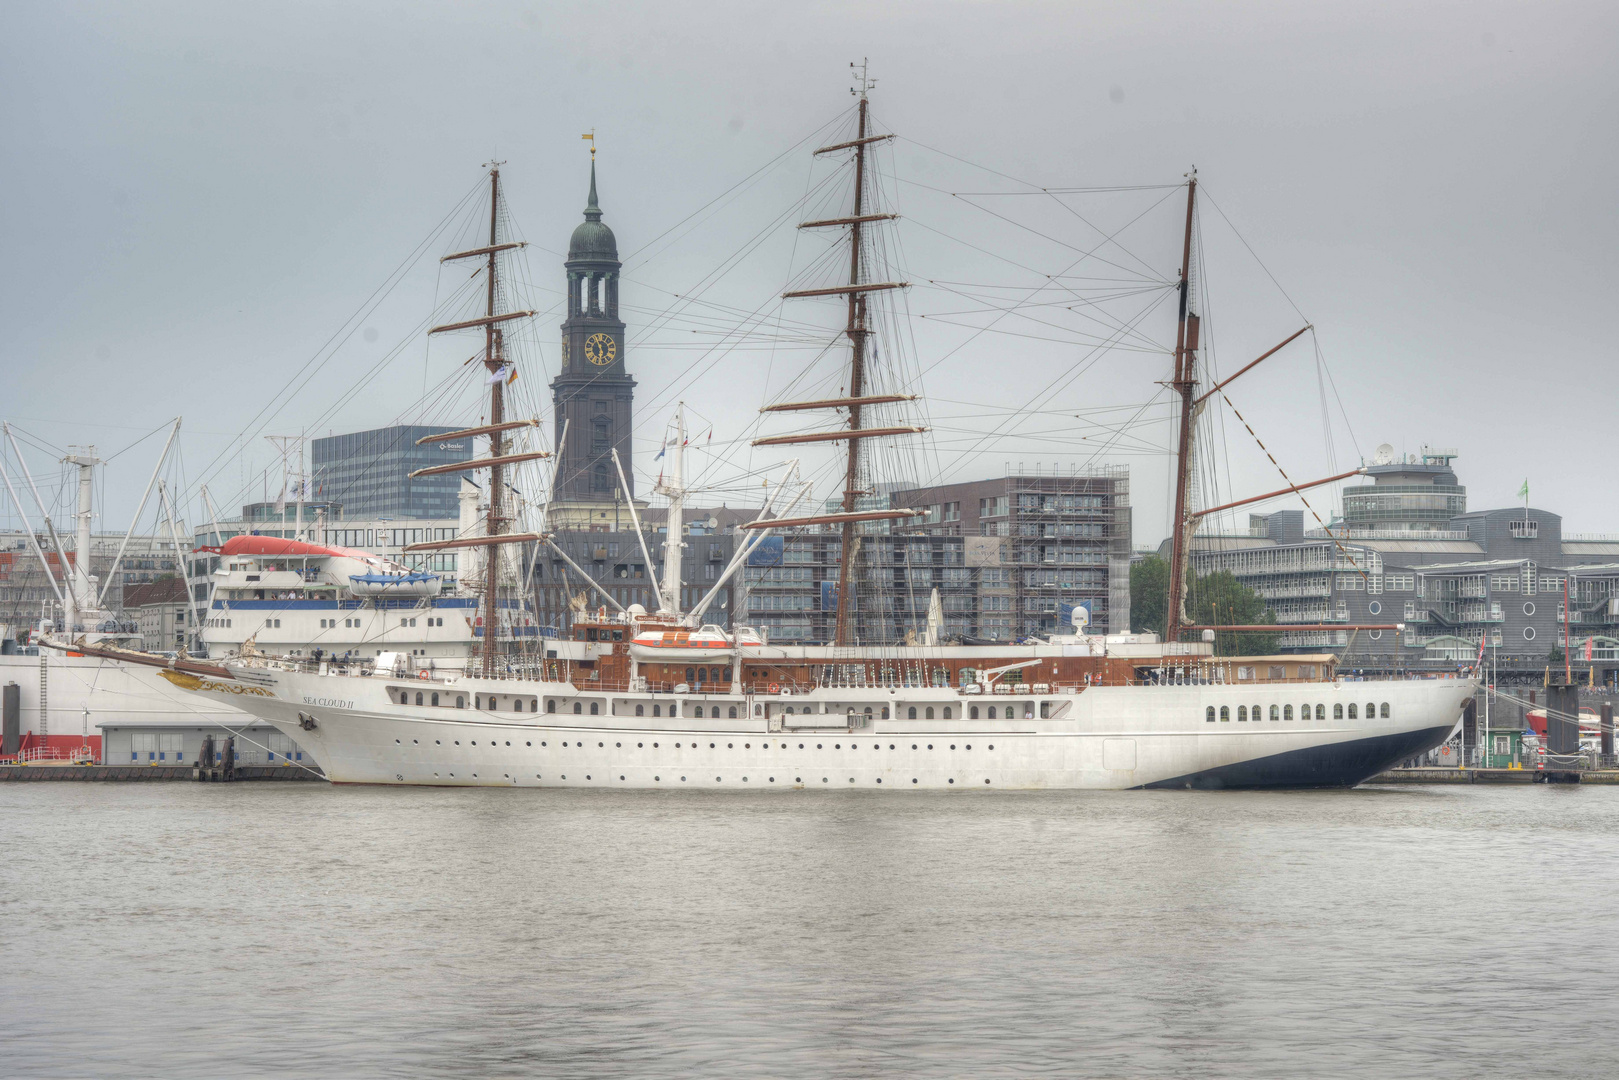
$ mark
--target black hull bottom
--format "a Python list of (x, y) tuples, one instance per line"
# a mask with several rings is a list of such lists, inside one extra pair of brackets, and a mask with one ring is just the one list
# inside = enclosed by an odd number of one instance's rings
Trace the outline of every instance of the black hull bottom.
[(1406, 759), (1422, 753), (1442, 743), (1453, 732), (1453, 724), (1392, 736), (1383, 736), (1297, 750), (1160, 781), (1142, 787), (1211, 790), (1265, 788), (1329, 788), (1352, 787)]

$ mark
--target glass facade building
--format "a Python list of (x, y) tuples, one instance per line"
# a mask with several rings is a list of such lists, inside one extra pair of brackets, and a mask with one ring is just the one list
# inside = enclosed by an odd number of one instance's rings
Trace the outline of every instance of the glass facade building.
[(312, 440), (311, 487), (315, 502), (340, 504), (344, 519), (457, 519), (459, 514), (458, 494), (461, 478), (470, 474), (457, 472), (411, 479), (409, 473), (420, 468), (468, 460), (475, 457), (472, 438), (416, 445), (419, 438), (455, 430), (446, 426), (402, 425)]

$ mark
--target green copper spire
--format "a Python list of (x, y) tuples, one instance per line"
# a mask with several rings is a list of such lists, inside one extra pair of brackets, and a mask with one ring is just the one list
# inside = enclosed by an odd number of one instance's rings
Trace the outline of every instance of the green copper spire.
[(593, 157), (591, 164), (589, 196), (587, 206), (584, 211), (585, 220), (577, 226), (571, 238), (568, 257), (569, 262), (584, 261), (610, 261), (616, 263), (618, 258), (615, 239), (612, 230), (602, 220), (603, 214), (598, 201), (595, 164)]

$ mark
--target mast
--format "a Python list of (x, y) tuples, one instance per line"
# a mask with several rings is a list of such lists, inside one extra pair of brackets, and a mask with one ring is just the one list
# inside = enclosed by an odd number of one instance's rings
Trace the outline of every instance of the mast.
[(856, 71), (858, 85), (850, 90), (858, 99), (857, 138), (816, 149), (815, 155), (848, 149), (854, 150), (854, 207), (850, 216), (803, 222), (798, 228), (848, 227), (850, 243), (849, 279), (847, 285), (784, 292), (783, 299), (837, 295), (847, 295), (846, 333), (851, 345), (850, 373), (847, 397), (769, 407), (760, 411), (793, 411), (824, 408), (846, 408), (850, 414), (847, 427), (833, 431), (755, 439), (753, 445), (778, 445), (846, 440), (848, 444), (840, 512), (792, 520), (791, 525), (840, 525), (842, 547), (838, 575), (838, 592), (834, 645), (852, 645), (855, 624), (850, 615), (855, 606), (853, 565), (858, 523), (869, 520), (899, 520), (916, 516), (912, 509), (855, 512), (859, 495), (868, 493), (861, 489), (861, 452), (865, 438), (924, 432), (926, 428), (911, 426), (864, 429), (863, 406), (911, 399), (910, 395), (866, 394), (866, 340), (869, 334), (866, 297), (870, 293), (909, 287), (907, 282), (863, 282), (862, 231), (866, 224), (894, 218), (890, 213), (865, 214), (864, 185), (867, 146), (895, 137), (891, 134), (869, 135), (869, 91), (875, 84), (864, 61), (849, 66)]
[(677, 404), (675, 437), (668, 478), (660, 487), (669, 499), (669, 505), (664, 546), (664, 567), (661, 610), (679, 618), (681, 603), (681, 565), (683, 544), (683, 506), (685, 490), (683, 484), (683, 451), (686, 438), (684, 422), (684, 403)]
[[(851, 344), (849, 397), (856, 400), (849, 407), (849, 431), (859, 431), (862, 424), (862, 406), (858, 401), (865, 393), (865, 367), (866, 311), (864, 294), (851, 291), (848, 295), (848, 315), (846, 331)], [(868, 121), (867, 83), (863, 72), (858, 104), (858, 126), (855, 153), (854, 200), (850, 226), (850, 286), (861, 284), (861, 245), (866, 144)], [(854, 605), (850, 586), (854, 579), (852, 569), (855, 551), (856, 522), (846, 520), (841, 527), (841, 555), (834, 645), (846, 646), (852, 643), (852, 623), (850, 612)], [(852, 437), (848, 442), (842, 510), (853, 514), (858, 498), (859, 468), (862, 440)]]
[[(481, 651), (484, 675), (494, 674), (500, 618), (498, 596), (502, 545), (542, 540), (538, 534), (508, 535), (505, 530), (510, 521), (504, 506), (504, 468), (526, 461), (551, 456), (543, 452), (508, 454), (505, 450), (503, 434), (512, 429), (537, 426), (537, 420), (504, 421), (504, 388), (512, 375), (504, 356), (504, 324), (511, 320), (532, 317), (536, 312), (527, 310), (498, 313), (498, 254), (525, 246), (523, 242), (502, 243), (498, 240), (500, 217), (500, 161), (486, 163), (490, 171), (491, 197), (488, 244), (484, 246), (447, 255), (440, 262), (473, 258), (485, 258), (486, 290), (485, 316), (430, 327), (429, 334), (480, 328), (485, 332), (484, 365), (489, 374), (490, 397), (488, 422), (450, 435), (489, 435), (490, 449), (489, 457), (414, 470), (411, 477), (487, 467), (490, 471), (488, 504), (484, 536), (405, 545), (404, 553), (421, 553), (463, 548), (484, 549), (486, 561), (480, 609), (483, 628)], [(425, 437), (418, 442), (445, 440), (446, 434)]]
[[(501, 332), (492, 321), (485, 325), (486, 341), (485, 366), (491, 372), (489, 424), (494, 429), (490, 433), (490, 484), (486, 536), (498, 537), (504, 524), (501, 513), (503, 436), (504, 410), (503, 393), (505, 380), (501, 375)], [(485, 676), (493, 674), (498, 635), (498, 576), (501, 559), (499, 547), (490, 547), (486, 553), (486, 577), (484, 595), (483, 667)], [(486, 317), (492, 320), (496, 314), (497, 243), (499, 192), (499, 163), (493, 163), (490, 170), (491, 202), (486, 277)]]
[(1196, 388), (1195, 356), (1198, 343), (1198, 316), (1191, 311), (1190, 265), (1197, 179), (1195, 168), (1189, 176), (1182, 265), (1179, 292), (1179, 315), (1172, 387), (1180, 398), (1174, 513), (1170, 524), (1172, 548), (1165, 642), (1177, 641), (1183, 628), (1191, 622), (1185, 611), (1190, 532), (1197, 521), (1188, 514), (1188, 492), (1194, 420), (1194, 396)]

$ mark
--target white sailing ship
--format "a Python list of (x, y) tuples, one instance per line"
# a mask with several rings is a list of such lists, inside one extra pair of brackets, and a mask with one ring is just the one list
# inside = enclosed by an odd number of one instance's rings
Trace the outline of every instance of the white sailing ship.
[[(1190, 177), (1173, 386), (1181, 405), (1168, 634), (1091, 634), (1081, 607), (1070, 632), (1015, 646), (941, 644), (934, 626), (918, 645), (871, 646), (854, 641), (852, 556), (841, 562), (836, 640), (829, 645), (773, 645), (761, 634), (701, 623), (713, 592), (691, 611), (681, 610), (682, 436), (675, 438), (665, 490), (671, 500), (658, 611), (629, 610), (576, 619), (570, 638), (502, 651), (499, 636), (478, 639), (474, 664), (448, 669), (397, 649), (376, 657), (242, 656), (162, 672), (202, 700), (231, 703), (298, 739), (334, 782), (458, 786), (923, 790), (1063, 788), (1351, 786), (1446, 739), (1477, 686), (1473, 679), (1352, 681), (1337, 676), (1333, 655), (1216, 656), (1214, 632), (1253, 627), (1198, 627), (1185, 614), (1186, 543), (1201, 513), (1188, 505), (1191, 435), (1199, 407), (1198, 322), (1188, 286), (1196, 180)], [(816, 433), (760, 438), (755, 445), (841, 441), (849, 445), (841, 512), (799, 517), (775, 513), (779, 487), (714, 591), (743, 563), (750, 548), (772, 530), (812, 527), (839, 529), (851, 554), (861, 522), (912, 518), (913, 509), (858, 510), (864, 441), (923, 429), (863, 423), (863, 410), (909, 399), (866, 389), (867, 297), (905, 283), (869, 280), (861, 263), (861, 230), (890, 217), (862, 205), (867, 147), (886, 136), (868, 133), (866, 97), (861, 92), (856, 137), (817, 152), (852, 152), (855, 177), (853, 213), (805, 226), (848, 229), (851, 257), (848, 283), (785, 295), (846, 297), (851, 358), (846, 397), (766, 407), (779, 411), (841, 410), (845, 425)], [(499, 500), (502, 470), (520, 458), (503, 447), (503, 379), (491, 378), (488, 423), (461, 433), (489, 437), (489, 456), (459, 466), (490, 470), (492, 497), (483, 534), (415, 546), (406, 550), (484, 549), (545, 539), (545, 531), (519, 533)], [(497, 311), (499, 235), (500, 173), (492, 167), (489, 244), (451, 257), (485, 259), (490, 292), (485, 315), (435, 330), (482, 329), (484, 363), (492, 374), (505, 371), (500, 326), (532, 313)], [(490, 557), (479, 600), (485, 626), (501, 617), (502, 560)], [(142, 661), (110, 647), (101, 654)]]

